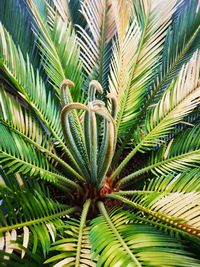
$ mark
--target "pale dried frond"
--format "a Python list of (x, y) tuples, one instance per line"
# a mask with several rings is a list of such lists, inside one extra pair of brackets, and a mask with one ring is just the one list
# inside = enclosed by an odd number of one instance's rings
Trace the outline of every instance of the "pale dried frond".
[(111, 0), (102, 0), (98, 1), (92, 0), (83, 0), (80, 11), (84, 17), (86, 21), (87, 25), (86, 29), (81, 28), (83, 27), (78, 26), (80, 36), (79, 40), (79, 44), (81, 48), (81, 60), (83, 64), (85, 70), (90, 79), (98, 79), (102, 84), (103, 76), (102, 68), (108, 69), (108, 63), (109, 59), (106, 54), (109, 52), (110, 48), (108, 45), (110, 41), (113, 37), (116, 31), (116, 27), (113, 12), (111, 8)]
[[(124, 132), (131, 124), (135, 123), (144, 95), (147, 86), (160, 62), (159, 61), (160, 54), (162, 49), (167, 30), (171, 22), (171, 18), (176, 8), (176, 0), (164, 1), (144, 0), (142, 1), (135, 1), (131, 13), (127, 6), (123, 16), (122, 5), (128, 5), (128, 1), (117, 2), (113, 5), (116, 15), (117, 5), (118, 2), (118, 15), (114, 17), (119, 17), (117, 24), (118, 34), (118, 40), (119, 44), (122, 44), (125, 37), (133, 26), (133, 22), (130, 22), (136, 20), (135, 24), (139, 27), (141, 32), (140, 36), (134, 37), (132, 43), (126, 42), (123, 45), (123, 49), (117, 51), (114, 47), (114, 61), (116, 62), (111, 64), (115, 66), (111, 72), (111, 84), (117, 75), (119, 81), (120, 79), (121, 86), (115, 84), (115, 90), (119, 92), (118, 101), (119, 99), (118, 124), (119, 132)], [(127, 73), (130, 69), (131, 71), (129, 82), (126, 82), (123, 74), (120, 75), (115, 72), (116, 66), (121, 66), (121, 73)], [(131, 67), (126, 65), (126, 62), (122, 55), (122, 51), (126, 51), (128, 59), (134, 56), (134, 59), (131, 63)], [(123, 68), (120, 62), (123, 62)]]
[(64, 0), (53, 0), (53, 4), (55, 5), (56, 9), (60, 16), (63, 20), (64, 21), (69, 21), (70, 19), (70, 17), (68, 5), (68, 1)]

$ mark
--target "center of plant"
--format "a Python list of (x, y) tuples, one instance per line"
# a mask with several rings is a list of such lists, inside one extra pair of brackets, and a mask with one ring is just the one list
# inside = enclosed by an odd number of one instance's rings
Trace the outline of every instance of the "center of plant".
[(116, 97), (112, 94), (108, 94), (108, 108), (103, 101), (96, 99), (96, 92), (102, 94), (103, 90), (100, 84), (96, 81), (92, 81), (89, 86), (88, 95), (88, 101), (87, 105), (79, 103), (73, 102), (71, 96), (69, 87), (74, 85), (71, 81), (65, 80), (61, 86), (62, 96), (62, 104), (63, 106), (61, 114), (61, 123), (66, 143), (69, 149), (69, 162), (72, 158), (75, 159), (74, 166), (75, 169), (80, 175), (76, 177), (80, 183), (87, 181), (84, 194), (87, 196), (89, 191), (92, 199), (97, 199), (101, 196), (113, 192), (112, 184), (107, 175), (114, 154), (116, 142), (115, 119), (116, 111), (117, 107), (116, 102)]

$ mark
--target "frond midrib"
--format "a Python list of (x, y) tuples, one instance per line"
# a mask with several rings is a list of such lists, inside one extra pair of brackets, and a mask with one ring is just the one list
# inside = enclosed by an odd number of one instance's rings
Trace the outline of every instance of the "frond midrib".
[[(127, 198), (121, 196), (115, 193), (111, 193), (113, 194), (105, 195), (105, 198), (109, 198), (114, 199), (121, 201), (121, 202), (131, 206), (136, 209), (143, 212), (147, 215), (160, 221), (167, 224), (176, 229), (180, 229), (180, 232), (182, 229), (182, 233), (186, 233), (192, 236), (195, 236), (196, 238), (196, 231), (197, 233), (198, 229), (194, 228), (190, 225), (185, 224), (181, 222), (178, 222), (175, 217), (174, 219), (171, 215), (164, 214), (160, 212), (154, 211), (147, 207), (132, 201)], [(188, 227), (189, 225), (189, 229)]]
[[(65, 177), (57, 173), (52, 172), (48, 170), (46, 170), (38, 166), (31, 164), (33, 163), (26, 162), (26, 161), (12, 155), (2, 150), (0, 150), (0, 152), (6, 156), (8, 158), (12, 158), (14, 162), (14, 160), (16, 160), (22, 164), (24, 164), (36, 169), (40, 172), (46, 173), (48, 175), (56, 178), (62, 182), (66, 183), (67, 184), (71, 187), (75, 189), (81, 189), (81, 187), (79, 185)], [(40, 177), (42, 178), (41, 174)]]
[(75, 267), (79, 267), (80, 265), (81, 252), (82, 244), (83, 232), (86, 221), (87, 216), (91, 202), (91, 201), (89, 198), (85, 203), (83, 207), (80, 223), (79, 231), (78, 236), (77, 249), (76, 254), (76, 258)]
[(125, 100), (127, 100), (131, 84), (132, 79), (133, 79), (139, 58), (140, 54), (143, 44), (146, 33), (146, 30), (148, 25), (150, 13), (150, 8), (149, 11), (146, 17), (144, 27), (139, 44), (137, 52), (137, 54), (134, 65), (133, 64), (131, 78), (126, 89), (124, 93), (125, 97), (122, 99), (124, 100), (121, 104), (120, 102), (120, 109), (119, 120), (117, 117), (116, 128), (119, 129), (122, 119), (126, 105), (126, 101)]
[(124, 249), (136, 265), (138, 267), (142, 267), (142, 266), (137, 259), (133, 254), (121, 236), (113, 223), (110, 218), (107, 212), (103, 203), (101, 202), (99, 202), (98, 205), (100, 211), (104, 217), (106, 221), (111, 229), (113, 233), (116, 237)]
[(155, 168), (168, 163), (172, 161), (175, 161), (191, 155), (198, 153), (200, 154), (200, 149), (198, 149), (193, 151), (192, 151), (182, 154), (169, 158), (165, 160), (160, 161), (148, 166), (141, 169), (129, 175), (122, 178), (119, 183), (120, 185), (125, 183), (136, 177), (149, 171)]
[(0, 233), (1, 233), (15, 229), (21, 228), (25, 226), (35, 225), (41, 223), (50, 221), (54, 219), (59, 218), (66, 215), (70, 214), (79, 209), (75, 207), (73, 208), (69, 208), (61, 212), (55, 213), (51, 215), (42, 217), (40, 218), (25, 222), (20, 223), (13, 225), (2, 227), (0, 229)]

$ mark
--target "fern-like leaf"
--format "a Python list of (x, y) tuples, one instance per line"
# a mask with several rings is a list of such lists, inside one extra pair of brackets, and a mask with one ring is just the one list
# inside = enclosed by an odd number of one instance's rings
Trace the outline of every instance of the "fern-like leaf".
[[(56, 232), (63, 224), (62, 220), (60, 218), (74, 212), (76, 208), (70, 208), (66, 205), (62, 205), (50, 198), (47, 191), (40, 187), (38, 183), (29, 182), (20, 186), (17, 184), (10, 187), (6, 184), (0, 187), (0, 195), (3, 199), (0, 212), (0, 226), (1, 242), (2, 250), (5, 246), (5, 251), (9, 253), (18, 248), (17, 243), (12, 243), (12, 241), (21, 240), (24, 248), (28, 247), (30, 240), (32, 243), (32, 249), (35, 254), (37, 249), (38, 241), (40, 241), (44, 255), (47, 253), (51, 243), (50, 239), (55, 240)], [(24, 257), (24, 251), (22, 250), (22, 257)], [(12, 178), (14, 183), (15, 179)]]

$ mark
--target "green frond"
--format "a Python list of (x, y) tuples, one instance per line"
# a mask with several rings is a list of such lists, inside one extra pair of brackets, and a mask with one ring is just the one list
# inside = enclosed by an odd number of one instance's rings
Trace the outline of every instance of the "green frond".
[(1, 123), (7, 126), (11, 129), (15, 131), (28, 139), (35, 144), (45, 149), (49, 150), (51, 153), (53, 149), (53, 145), (47, 134), (39, 123), (39, 121), (35, 120), (33, 113), (24, 107), (22, 107), (16, 99), (8, 93), (5, 90), (2, 85), (2, 87), (0, 87), (0, 110), (1, 108), (0, 117), (0, 123)]
[(160, 216), (171, 218), (175, 221), (177, 220), (177, 222), (175, 222), (175, 226), (194, 235), (200, 236), (200, 226), (199, 222), (200, 220), (200, 216), (199, 218), (200, 211), (198, 207), (200, 199), (200, 197), (199, 193), (194, 192), (188, 193), (184, 193), (176, 192), (167, 195), (161, 196), (154, 201), (153, 200), (154, 203), (148, 205), (148, 206), (151, 210), (161, 214)]
[(47, 134), (39, 122), (35, 118), (32, 112), (24, 108), (10, 95), (3, 90), (3, 88), (0, 88), (0, 107), (2, 111), (0, 114), (0, 125), (2, 124), (15, 133), (25, 141), (32, 145), (36, 149), (42, 154), (46, 156), (50, 162), (54, 165), (58, 163), (67, 170), (68, 173), (74, 177), (80, 179), (80, 175), (75, 171), (74, 171), (72, 167), (57, 156), (52, 141)]
[[(200, 152), (199, 135), (200, 131), (199, 124), (191, 129), (186, 129), (183, 133), (179, 134), (176, 138), (171, 140), (163, 149), (161, 148), (159, 152), (152, 154), (149, 161), (149, 166), (148, 164), (149, 169), (153, 170), (157, 172), (167, 173), (174, 172), (178, 173), (179, 172), (183, 172), (189, 168), (192, 168), (199, 165), (200, 156)], [(158, 166), (152, 168), (153, 163)]]
[[(3, 250), (5, 247), (5, 252), (12, 253), (12, 251), (19, 249), (17, 243), (13, 244), (10, 242), (19, 240), (22, 244), (24, 248), (28, 248), (30, 241), (32, 244), (32, 250), (35, 254), (38, 245), (38, 241), (40, 241), (44, 255), (48, 252), (51, 243), (51, 239), (55, 240), (57, 230), (63, 225), (62, 217), (72, 213), (77, 209), (68, 207), (70, 206), (60, 204), (50, 198), (46, 192), (36, 183), (29, 182), (28, 184), (24, 183), (21, 187), (12, 185), (12, 188), (8, 187), (0, 187), (0, 194), (2, 201), (0, 213), (1, 213), (0, 222), (1, 245)], [(25, 253), (22, 248), (21, 252), (21, 256), (24, 257)]]
[(199, 192), (200, 188), (199, 187), (199, 168), (195, 168), (189, 172), (187, 171), (180, 174), (173, 175), (173, 174), (165, 176), (157, 177), (151, 180), (147, 187), (147, 190), (156, 191), (160, 191), (164, 192), (165, 190), (168, 192), (181, 192), (185, 193), (194, 192)]
[(160, 213), (160, 214), (170, 216), (176, 218), (178, 222), (182, 223), (182, 229), (184, 230), (191, 229), (187, 232), (190, 232), (195, 235), (200, 236), (200, 220), (199, 213), (200, 215), (199, 206), (198, 208), (200, 199), (198, 182), (199, 178), (199, 168), (194, 169), (189, 172), (188, 171), (182, 174), (179, 174), (174, 177), (173, 175), (166, 177), (166, 176), (153, 179), (148, 185), (147, 190), (154, 192), (163, 192), (156, 198), (151, 200), (148, 204), (148, 206), (150, 209)]
[(147, 166), (144, 167), (132, 173), (127, 176), (122, 178), (119, 182), (121, 185), (147, 172), (152, 172), (156, 174), (171, 174), (172, 172), (177, 173), (181, 173), (190, 169), (194, 168), (195, 166), (199, 166), (200, 154), (200, 148), (199, 139), (200, 129), (198, 125), (190, 129), (186, 130), (175, 138), (170, 140), (168, 144), (163, 146), (157, 151), (152, 153), (149, 158)]
[(150, 87), (150, 95), (145, 104), (144, 110), (150, 105), (154, 102), (155, 103), (159, 96), (164, 90), (171, 82), (174, 77), (178, 74), (183, 64), (187, 63), (195, 51), (200, 48), (200, 10), (198, 6), (198, 0), (193, 1), (189, 0), (187, 4), (174, 20), (173, 23), (167, 33), (163, 50), (162, 55), (162, 63), (157, 71), (158, 72), (155, 79), (154, 83)]
[(0, 0), (0, 266), (17, 267), (37, 266), (112, 267), (200, 267), (200, 143), (199, 139), (200, 133), (200, 4), (198, 0), (5, 0)]
[(130, 213), (116, 208), (112, 210), (108, 211), (100, 203), (99, 207), (102, 215), (92, 220), (90, 239), (93, 245), (92, 248), (99, 257), (97, 266), (106, 266), (104, 267), (113, 266), (156, 266), (187, 266), (191, 261), (194, 266), (199, 266), (199, 260), (193, 258), (191, 253), (186, 253), (185, 247), (178, 243), (176, 239), (166, 235), (152, 227), (139, 223), (133, 221), (134, 216)]
[(134, 135), (137, 145), (120, 164), (110, 178), (113, 180), (117, 178), (116, 177), (122, 169), (128, 162), (138, 151), (143, 152), (147, 151), (158, 145), (159, 145), (166, 141), (164, 139), (185, 116), (186, 116), (198, 106), (200, 99), (199, 85), (199, 81), (200, 55), (197, 51), (186, 65), (183, 66), (176, 81), (173, 81), (169, 87), (165, 92), (160, 101), (150, 111), (147, 115), (145, 121), (144, 128), (136, 130)]
[(0, 46), (2, 62), (2, 67), (23, 98), (29, 105), (34, 111), (39, 118), (55, 139), (57, 145), (61, 147), (66, 153), (71, 160), (73, 160), (68, 150), (63, 141), (63, 135), (60, 123), (60, 107), (52, 93), (48, 93), (42, 80), (37, 71), (35, 74), (27, 54), (26, 62), (21, 52), (20, 48), (17, 49), (11, 37), (4, 27), (0, 23), (0, 39), (1, 41)]
[(146, 190), (162, 192), (166, 191), (167, 192), (181, 192), (185, 193), (194, 192), (198, 192), (200, 191), (199, 178), (199, 168), (193, 168), (195, 169), (185, 171), (185, 172), (176, 175), (172, 174), (156, 177), (150, 181), (150, 182), (146, 188)]
[[(40, 67), (40, 62), (41, 60), (38, 49), (35, 43), (36, 39), (31, 29), (32, 25), (31, 24), (31, 18), (25, 5), (24, 6), (20, 0), (2, 0), (0, 3), (0, 16), (1, 22), (7, 30), (11, 35), (13, 39), (13, 40), (17, 46), (20, 46), (23, 55), (25, 58), (27, 53), (28, 53), (34, 68), (39, 68), (42, 74), (42, 70)], [(28, 40), (25, 43), (24, 40)], [(15, 23), (12, 22), (14, 21)]]
[(138, 210), (142, 216), (143, 213), (149, 219), (158, 223), (159, 227), (165, 229), (165, 226), (175, 233), (178, 232), (183, 236), (189, 237), (191, 239), (199, 239), (200, 234), (199, 215), (200, 214), (199, 207), (199, 198), (200, 196), (198, 192), (191, 192), (187, 193), (180, 192), (168, 193), (168, 191), (164, 192), (159, 192), (149, 191), (145, 192), (145, 189), (142, 193), (132, 192), (125, 191), (123, 197), (123, 191), (120, 192), (120, 194), (116, 193), (106, 196), (122, 202), (127, 205), (131, 206), (134, 210)]
[(117, 96), (118, 107), (117, 112), (116, 120), (117, 126), (117, 130), (122, 133), (123, 126), (123, 118), (125, 120), (125, 116), (123, 117), (124, 107), (127, 103), (127, 96), (130, 85), (134, 63), (136, 59), (136, 53), (139, 42), (141, 35), (141, 31), (138, 25), (136, 20), (134, 19), (131, 23), (130, 27), (128, 29), (124, 34), (123, 39), (121, 36), (121, 40), (116, 40), (113, 45), (113, 54), (112, 58), (109, 82), (109, 91)]
[(24, 174), (28, 174), (31, 176), (38, 176), (42, 179), (44, 179), (53, 183), (60, 181), (73, 188), (78, 188), (78, 185), (74, 182), (68, 179), (63, 176), (51, 165), (46, 157), (40, 153), (37, 152), (31, 144), (25, 142), (20, 136), (15, 133), (10, 131), (6, 126), (0, 124), (1, 135), (0, 136), (0, 161), (4, 168), (7, 168), (9, 173), (19, 172)]
[(53, 256), (45, 261), (45, 263), (54, 263), (54, 266), (63, 266), (67, 264), (74, 265), (72, 266), (78, 267), (83, 265), (86, 266), (96, 267), (96, 260), (93, 255), (91, 251), (91, 247), (89, 243), (89, 234), (90, 228), (87, 224), (86, 219), (88, 211), (91, 201), (87, 200), (84, 204), (82, 214), (80, 220), (68, 220), (63, 228), (64, 234), (62, 238), (53, 243), (52, 248), (51, 246), (50, 251), (56, 251), (61, 252)]
[[(38, 44), (44, 58), (44, 67), (50, 79), (59, 96), (60, 94), (60, 86), (64, 79), (68, 79), (72, 80), (76, 86), (72, 90), (72, 95), (73, 101), (81, 101), (81, 89), (83, 82), (82, 71), (82, 67), (79, 58), (79, 48), (77, 44), (77, 38), (74, 30), (71, 24), (68, 20), (63, 20), (53, 9), (50, 5), (45, 4), (40, 0), (39, 1), (29, 0), (28, 2), (38, 28), (35, 28), (34, 30), (38, 39)], [(40, 5), (44, 5), (41, 10)]]

